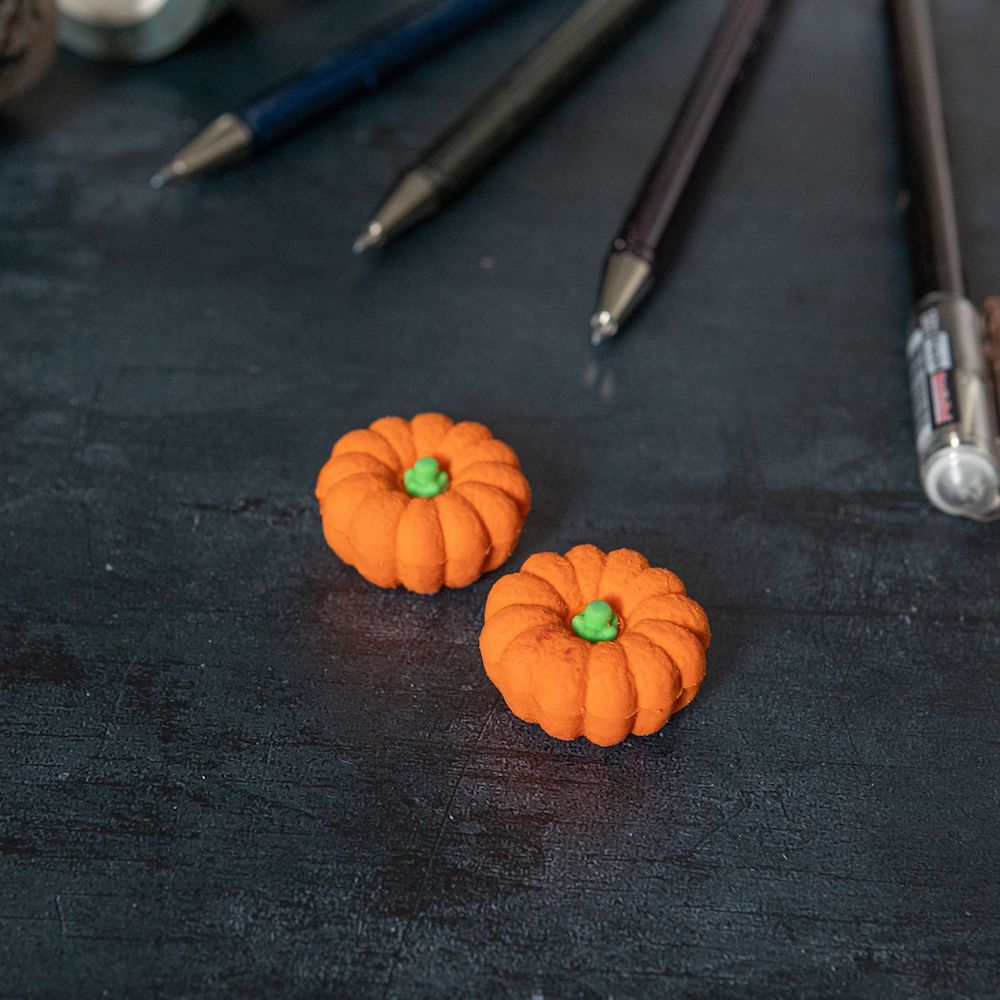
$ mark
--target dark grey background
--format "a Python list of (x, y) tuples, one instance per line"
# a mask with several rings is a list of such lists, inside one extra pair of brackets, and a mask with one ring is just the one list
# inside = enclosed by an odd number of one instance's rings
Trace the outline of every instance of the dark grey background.
[[(66, 55), (40, 90), (4, 115), (0, 129), (0, 483), (0, 774), (0, 995), (12, 997), (290, 996), (395, 997), (995, 997), (998, 983), (998, 531), (931, 511), (917, 482), (902, 341), (909, 294), (883, 19), (875, 0), (798, 0), (783, 18), (677, 266), (653, 303), (610, 350), (592, 354), (586, 330), (603, 252), (689, 78), (723, 3), (673, 0), (452, 210), (382, 255), (353, 259), (349, 243), (396, 172), (434, 132), (573, 5), (567, 0), (533, 3), (386, 90), (252, 164), (208, 180), (153, 193), (147, 176), (214, 114), (371, 24), (389, 4), (252, 1), (180, 55), (147, 69), (100, 68)], [(709, 612), (715, 635), (701, 697), (659, 735), (608, 749), (558, 743), (511, 717), (483, 674), (475, 644), (490, 580), (430, 599), (370, 588), (326, 549), (310, 489), (334, 438), (381, 415), (433, 409), (484, 421), (519, 450), (537, 502), (509, 570), (535, 550), (630, 545), (679, 572)], [(972, 292), (996, 291), (1000, 280), (997, 12), (994, 0), (938, 0), (940, 57)]]

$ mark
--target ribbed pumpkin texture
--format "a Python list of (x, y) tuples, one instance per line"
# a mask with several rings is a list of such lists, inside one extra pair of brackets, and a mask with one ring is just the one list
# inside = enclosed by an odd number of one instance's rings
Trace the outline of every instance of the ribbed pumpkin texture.
[(704, 609), (687, 595), (680, 579), (669, 570), (651, 567), (645, 557), (630, 549), (618, 549), (606, 554), (592, 545), (580, 545), (561, 555), (547, 551), (530, 556), (520, 570), (498, 579), (488, 596), (479, 646), (487, 674), (513, 713), (526, 722), (539, 724), (548, 735), (567, 741), (582, 736), (598, 745), (613, 745), (629, 735), (652, 735), (694, 698), (703, 679), (710, 632)]
[(439, 413), (422, 413), (409, 420), (391, 416), (374, 421), (367, 428), (349, 431), (335, 443), (331, 456), (320, 471), (316, 487), (325, 539), (338, 556), (371, 582), (382, 587), (403, 587), (418, 593), (434, 593), (443, 587), (463, 587), (502, 564), (512, 553), (531, 504), (531, 492), (514, 451), (479, 422), (457, 422)]

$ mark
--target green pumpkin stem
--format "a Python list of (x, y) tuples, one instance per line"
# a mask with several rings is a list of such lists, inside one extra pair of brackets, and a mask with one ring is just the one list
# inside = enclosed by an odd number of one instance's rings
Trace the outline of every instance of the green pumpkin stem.
[(432, 498), (448, 489), (449, 479), (448, 473), (440, 469), (438, 461), (432, 457), (422, 457), (417, 460), (412, 467), (404, 471), (404, 485), (408, 493), (413, 497)]
[(573, 618), (571, 624), (577, 635), (586, 640), (593, 643), (612, 640), (617, 637), (619, 626), (619, 619), (607, 602), (602, 600), (596, 600), (590, 602), (581, 613)]

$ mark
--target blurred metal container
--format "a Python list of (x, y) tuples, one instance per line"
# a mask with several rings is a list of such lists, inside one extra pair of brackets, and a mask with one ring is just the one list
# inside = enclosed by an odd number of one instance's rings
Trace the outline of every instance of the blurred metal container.
[(50, 65), (55, 50), (56, 14), (53, 0), (0, 0), (0, 105), (29, 89), (42, 77)]
[(179, 49), (198, 32), (218, 17), (230, 4), (232, 0), (56, 0), (59, 11), (59, 40), (61, 44), (87, 57), (110, 61), (145, 62), (159, 59)]

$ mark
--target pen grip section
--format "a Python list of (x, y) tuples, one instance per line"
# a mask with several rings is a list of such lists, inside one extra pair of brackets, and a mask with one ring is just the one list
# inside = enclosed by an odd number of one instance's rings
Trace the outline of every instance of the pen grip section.
[(1000, 417), (998, 413), (995, 380), (987, 330), (981, 313), (967, 298), (942, 291), (924, 297), (916, 308), (907, 344), (917, 448), (922, 483), (930, 501), (944, 512), (986, 522), (1000, 517)]

